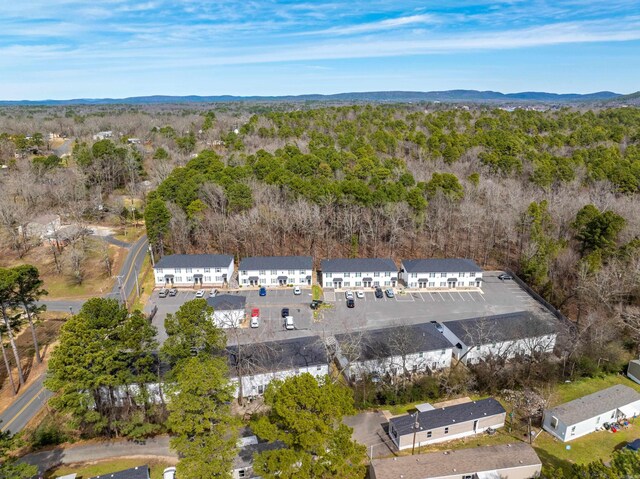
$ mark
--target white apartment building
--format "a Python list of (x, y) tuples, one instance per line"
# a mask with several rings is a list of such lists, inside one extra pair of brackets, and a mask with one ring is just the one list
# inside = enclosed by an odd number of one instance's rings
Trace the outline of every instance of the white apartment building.
[(322, 260), (321, 264), (322, 276), (322, 285), (326, 288), (334, 288), (338, 289), (345, 288), (364, 288), (380, 286), (381, 287), (395, 287), (398, 280), (398, 271), (396, 266), (392, 259), (370, 258), (364, 258), (346, 259), (332, 259)]
[(441, 288), (456, 289), (481, 288), (481, 284), (483, 275), (483, 270), (473, 261), (469, 259), (453, 258), (455, 259), (423, 259), (403, 260), (401, 264), (400, 277), (408, 289), (437, 289)]
[(239, 284), (244, 287), (255, 286), (311, 286), (313, 277), (313, 259), (309, 256), (261, 256), (259, 257), (248, 257), (241, 260), (239, 267)]
[(163, 256), (154, 266), (154, 273), (156, 286), (173, 287), (203, 287), (222, 286), (228, 283), (234, 271), (234, 264), (233, 257), (229, 255), (199, 254), (192, 255), (184, 254)]

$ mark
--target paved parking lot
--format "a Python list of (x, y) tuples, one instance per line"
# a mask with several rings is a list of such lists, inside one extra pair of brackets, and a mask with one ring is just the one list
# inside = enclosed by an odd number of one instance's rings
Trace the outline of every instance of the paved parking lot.
[[(550, 316), (549, 312), (532, 298), (513, 281), (502, 281), (497, 278), (498, 272), (489, 272), (484, 275), (482, 291), (403, 292), (398, 290), (394, 298), (376, 298), (372, 289), (365, 292), (365, 297), (361, 299), (355, 298), (355, 308), (347, 308), (344, 291), (325, 290), (325, 306), (315, 318), (310, 307), (311, 289), (303, 289), (301, 295), (293, 295), (293, 288), (269, 289), (267, 296), (260, 297), (257, 290), (243, 290), (231, 292), (220, 290), (220, 294), (241, 294), (247, 298), (246, 309), (248, 316), (253, 308), (260, 308), (260, 327), (253, 329), (245, 327), (227, 331), (229, 344), (278, 340), (306, 336), (313, 334), (323, 336), (369, 329), (374, 329), (406, 324), (415, 324), (435, 320), (440, 322), (528, 310)], [(181, 304), (195, 298), (195, 291), (180, 291), (176, 297), (158, 298), (155, 290), (146, 308), (148, 312), (156, 303), (159, 309), (153, 321), (159, 332), (158, 337), (160, 342), (165, 341), (164, 322), (165, 315), (177, 311)], [(294, 319), (296, 329), (292, 331), (284, 330), (281, 313), (282, 307), (288, 307)]]

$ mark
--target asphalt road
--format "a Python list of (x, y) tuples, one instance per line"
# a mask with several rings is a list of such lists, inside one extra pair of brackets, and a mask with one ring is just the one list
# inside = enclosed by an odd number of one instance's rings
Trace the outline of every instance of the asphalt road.
[(14, 433), (18, 432), (23, 429), (31, 418), (37, 414), (47, 401), (53, 394), (43, 387), (44, 375), (41, 375), (3, 412), (0, 415), (1, 422), (0, 427), (1, 431), (10, 431)]
[[(21, 393), (7, 409), (0, 414), (1, 423), (0, 427), (2, 431), (9, 430), (13, 433), (21, 431), (26, 425), (44, 406), (53, 393), (43, 388), (44, 374), (36, 379), (34, 383)], [(122, 283), (127, 299), (135, 289), (137, 275), (142, 266), (148, 246), (146, 235), (144, 235), (131, 246), (119, 275), (121, 284)], [(47, 306), (47, 310), (53, 311), (77, 313), (85, 302), (81, 300), (53, 300), (39, 302)], [(122, 299), (120, 289), (116, 280), (116, 284), (111, 292), (104, 296)]]
[[(28, 454), (22, 457), (19, 461), (38, 466), (40, 473), (59, 465), (95, 461), (112, 458), (137, 457), (145, 458), (151, 456), (156, 456), (177, 459), (177, 455), (169, 447), (169, 436), (159, 436), (147, 440), (142, 444), (124, 440), (117, 440), (71, 446), (66, 448), (59, 448)], [(141, 458), (141, 464), (145, 463)]]

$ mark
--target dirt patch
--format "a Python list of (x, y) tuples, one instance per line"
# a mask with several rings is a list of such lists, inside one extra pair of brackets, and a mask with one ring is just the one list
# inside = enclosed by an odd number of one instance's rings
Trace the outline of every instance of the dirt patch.
[[(38, 365), (35, 355), (35, 349), (32, 340), (31, 332), (28, 324), (25, 324), (16, 339), (16, 342), (25, 378), (25, 384), (22, 391), (31, 384), (34, 380), (46, 371), (48, 359), (59, 334), (60, 329), (64, 323), (64, 319), (56, 318), (58, 319), (46, 319), (37, 324), (36, 330), (36, 334), (40, 347), (41, 354), (43, 357), (43, 363)], [(0, 411), (5, 409), (15, 399), (3, 360), (0, 357)], [(5, 336), (7, 357), (12, 367), (12, 371), (15, 384), (18, 385), (18, 376), (12, 351)]]

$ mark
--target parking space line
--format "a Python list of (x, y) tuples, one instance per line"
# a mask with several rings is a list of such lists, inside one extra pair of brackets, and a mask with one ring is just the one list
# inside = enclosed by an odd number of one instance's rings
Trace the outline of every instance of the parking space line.
[(448, 292), (449, 296), (451, 297), (452, 301), (455, 301), (455, 299), (451, 293), (452, 292)]
[(472, 300), (472, 301), (476, 302), (475, 297), (474, 299), (474, 295), (473, 295), (469, 292), (466, 293), (470, 296), (470, 297)]
[(440, 292), (437, 292), (437, 293), (441, 298), (443, 301), (446, 301), (444, 297)]
[(434, 302), (436, 302), (435, 295), (436, 294), (431, 292), (429, 293), (428, 294), (430, 299)]
[(421, 293), (420, 292), (416, 293), (419, 295), (423, 302), (425, 302), (425, 300)]
[(484, 296), (484, 294), (481, 294), (480, 296), (485, 303), (486, 301), (486, 300)]
[(463, 296), (459, 291), (458, 293), (459, 295), (463, 302), (464, 302), (466, 301)]

